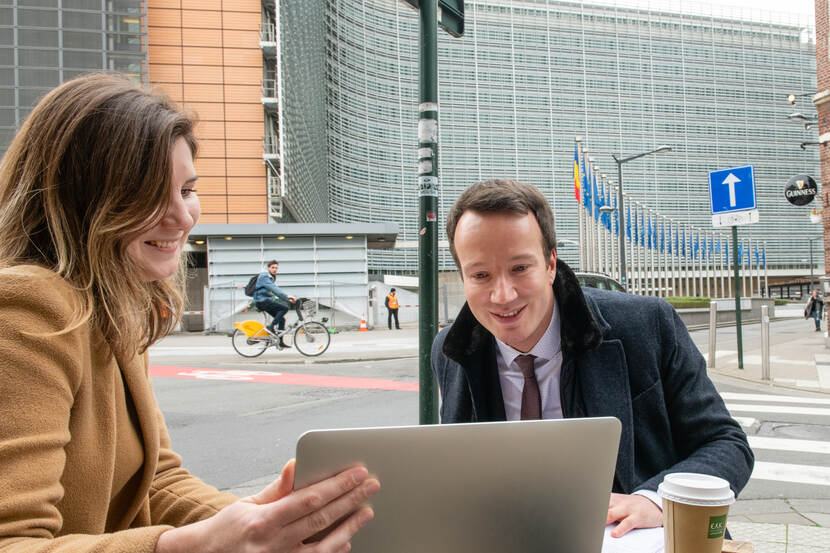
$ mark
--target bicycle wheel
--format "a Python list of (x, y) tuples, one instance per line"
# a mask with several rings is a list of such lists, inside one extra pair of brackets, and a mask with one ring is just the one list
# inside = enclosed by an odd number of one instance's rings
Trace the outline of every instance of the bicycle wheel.
[(243, 357), (256, 357), (262, 354), (270, 344), (269, 336), (263, 328), (262, 335), (248, 338), (246, 334), (238, 329), (235, 329), (232, 338), (232, 344), (235, 351)]
[(302, 324), (294, 331), (294, 345), (299, 352), (306, 356), (317, 356), (326, 351), (329, 346), (331, 339), (330, 335), (326, 326), (319, 322), (315, 321), (309, 321)]

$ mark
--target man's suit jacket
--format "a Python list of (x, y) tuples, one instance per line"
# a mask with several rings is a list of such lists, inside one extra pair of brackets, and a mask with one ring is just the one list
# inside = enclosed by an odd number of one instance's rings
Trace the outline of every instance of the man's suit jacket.
[[(565, 418), (588, 416), (614, 416), (623, 423), (613, 491), (627, 494), (640, 489), (656, 490), (664, 475), (673, 472), (707, 473), (727, 479), (737, 496), (748, 480), (755, 460), (744, 433), (729, 413), (706, 373), (705, 362), (674, 309), (661, 299), (586, 288), (584, 293), (570, 267), (558, 260), (554, 289), (560, 316), (563, 359), (560, 394)], [(498, 375), (495, 338), (479, 324), (466, 304), (453, 325), (440, 331), (433, 344), (431, 361), (442, 395), (441, 422), (451, 423), (506, 420)]]

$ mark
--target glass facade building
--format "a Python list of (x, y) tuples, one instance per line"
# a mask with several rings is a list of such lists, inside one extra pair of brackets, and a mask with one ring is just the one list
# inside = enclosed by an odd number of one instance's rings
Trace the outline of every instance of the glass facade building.
[[(807, 239), (822, 232), (808, 220), (810, 206), (797, 208), (787, 203), (782, 192), (789, 177), (798, 173), (820, 174), (817, 147), (800, 145), (817, 139), (815, 132), (786, 119), (794, 110), (814, 119), (815, 111), (808, 99), (795, 110), (786, 101), (787, 93), (816, 91), (815, 48), (811, 20), (804, 18), (735, 13), (716, 5), (694, 14), (543, 0), (467, 0), (465, 36), (459, 40), (439, 31), (440, 222), (463, 189), (476, 180), (500, 177), (513, 178), (539, 186), (554, 207), (559, 238), (577, 240), (577, 207), (573, 192), (574, 136), (581, 136), (595, 164), (616, 183), (616, 166), (610, 154), (632, 155), (667, 143), (674, 151), (624, 164), (624, 188), (628, 196), (667, 217), (703, 228), (711, 229), (707, 174), (715, 169), (754, 164), (761, 223), (742, 227), (740, 235), (767, 243), (767, 265), (783, 269), (806, 268)], [(370, 251), (370, 269), (379, 272), (417, 271), (418, 204), (417, 181), (418, 35), (417, 14), (403, 3), (383, 0), (330, 0), (327, 5), (328, 147), (329, 219), (338, 222), (397, 222), (401, 229), (395, 251)], [(455, 269), (447, 248), (440, 249), (441, 269)], [(569, 262), (576, 263), (576, 247), (564, 246), (561, 252)]]
[(59, 84), (76, 76), (93, 71), (112, 70), (129, 74), (141, 81), (146, 81), (147, 72), (146, 33), (146, 3), (140, 0), (0, 0), (0, 155), (4, 153), (14, 134), (40, 97)]

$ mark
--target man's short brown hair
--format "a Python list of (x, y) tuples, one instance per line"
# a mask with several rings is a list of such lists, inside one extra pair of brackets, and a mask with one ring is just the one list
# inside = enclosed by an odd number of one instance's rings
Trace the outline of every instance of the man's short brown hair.
[(475, 211), (481, 213), (514, 213), (518, 215), (533, 213), (541, 230), (543, 253), (546, 258), (556, 251), (556, 239), (553, 214), (549, 204), (540, 191), (534, 186), (507, 179), (493, 179), (474, 183), (465, 190), (452, 206), (447, 216), (446, 231), (451, 253), (457, 266), (460, 267), (454, 243), (454, 236), (459, 219), (467, 211)]
[(276, 259), (269, 261), (266, 266), (266, 267), (270, 267), (272, 265), (279, 265), (279, 263)]

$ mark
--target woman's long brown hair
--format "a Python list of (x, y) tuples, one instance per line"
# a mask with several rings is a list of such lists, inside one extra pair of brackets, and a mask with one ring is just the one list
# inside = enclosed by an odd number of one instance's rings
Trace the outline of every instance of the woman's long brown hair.
[(5, 236), (0, 243), (0, 266), (35, 264), (54, 271), (77, 290), (82, 307), (65, 332), (87, 323), (98, 327), (116, 354), (127, 356), (144, 351), (149, 345), (174, 330), (183, 308), (184, 263), (174, 278), (144, 283), (135, 277), (140, 273), (125, 251), (128, 243), (161, 219), (171, 198), (171, 149), (177, 138), (185, 138), (195, 156), (196, 148), (192, 120), (182, 113), (168, 97), (145, 89), (122, 76), (110, 74), (92, 74), (69, 81), (49, 93), (35, 107), (15, 137), (0, 164), (0, 228)]

